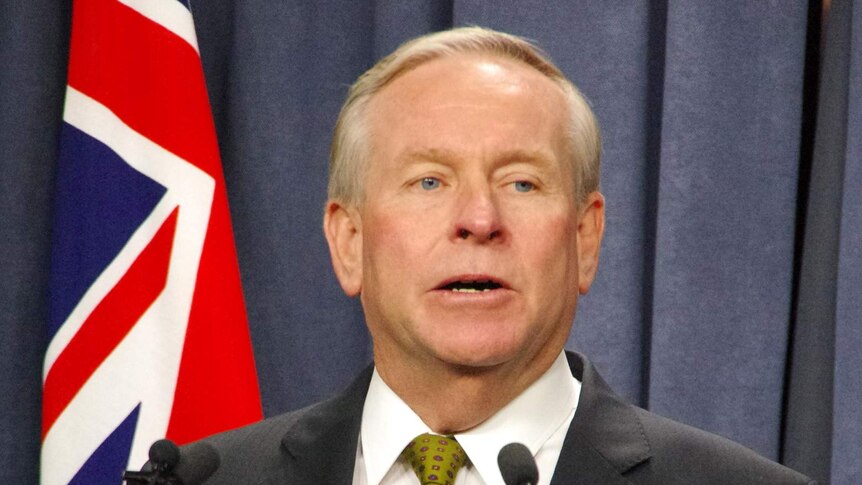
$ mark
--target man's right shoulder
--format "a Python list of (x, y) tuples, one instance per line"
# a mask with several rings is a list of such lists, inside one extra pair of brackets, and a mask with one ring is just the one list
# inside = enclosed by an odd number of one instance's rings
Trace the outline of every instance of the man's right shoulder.
[(363, 404), (371, 374), (371, 367), (362, 372), (345, 391), (323, 401), (232, 430), (216, 434), (201, 440), (214, 446), (220, 457), (220, 464), (214, 475), (206, 481), (207, 485), (232, 484), (248, 484), (257, 485), (281, 483), (315, 483), (314, 475), (321, 466), (330, 468), (329, 472), (337, 474), (346, 473), (352, 474)]
[(216, 472), (206, 483), (211, 484), (233, 484), (246, 483), (251, 484), (266, 483), (266, 477), (271, 476), (274, 471), (283, 469), (286, 462), (285, 451), (282, 446), (282, 441), (287, 434), (310, 415), (314, 415), (317, 407), (324, 405), (326, 401), (298, 410), (286, 413), (251, 424), (210, 436), (202, 440), (214, 446), (219, 455), (220, 464)]

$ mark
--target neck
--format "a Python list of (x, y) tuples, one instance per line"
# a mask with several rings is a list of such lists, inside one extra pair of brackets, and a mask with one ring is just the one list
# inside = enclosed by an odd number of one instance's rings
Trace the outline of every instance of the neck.
[[(534, 357), (527, 365), (513, 362), (486, 367), (470, 367), (450, 364), (436, 360), (432, 362), (412, 362), (408, 366), (402, 361), (395, 365), (388, 365), (392, 361), (386, 358), (385, 353), (374, 347), (375, 364), (382, 379), (435, 433), (448, 435), (466, 431), (484, 422), (517, 397), (550, 368), (559, 353), (545, 353)], [(420, 374), (424, 377), (416, 378)]]

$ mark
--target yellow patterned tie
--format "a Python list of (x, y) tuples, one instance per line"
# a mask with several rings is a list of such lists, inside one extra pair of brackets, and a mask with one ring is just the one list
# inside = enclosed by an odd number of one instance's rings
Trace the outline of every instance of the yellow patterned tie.
[(454, 484), (456, 476), (461, 467), (467, 463), (468, 459), (455, 438), (425, 433), (418, 436), (403, 450), (402, 455), (412, 467), (422, 485), (450, 485)]

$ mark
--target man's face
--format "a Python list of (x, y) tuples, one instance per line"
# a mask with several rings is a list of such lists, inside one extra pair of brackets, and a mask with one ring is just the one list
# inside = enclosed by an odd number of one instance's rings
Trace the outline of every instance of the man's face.
[(430, 61), (400, 76), (371, 99), (368, 109), (371, 159), (365, 179), (365, 198), (356, 209), (329, 203), (326, 228), (338, 277), (348, 294), (359, 293), (374, 343), (377, 366), (391, 362), (481, 367), (508, 364), (523, 367), (557, 356), (567, 339), (579, 294), (586, 292), (594, 275), (603, 221), (603, 204), (600, 194), (593, 194), (578, 208), (566, 146), (567, 103), (560, 89), (542, 74), (514, 60), (491, 56), (463, 55)]

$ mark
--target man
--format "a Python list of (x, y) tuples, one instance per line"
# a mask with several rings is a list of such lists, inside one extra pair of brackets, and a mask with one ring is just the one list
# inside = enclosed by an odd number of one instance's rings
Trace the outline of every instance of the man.
[[(347, 295), (360, 297), (373, 342), (374, 366), (359, 377), (345, 393), (317, 405), (208, 439), (222, 455), (221, 468), (208, 483), (391, 484), (426, 483), (502, 484), (496, 459), (499, 448), (513, 441), (525, 444), (537, 462), (541, 483), (810, 483), (806, 478), (727, 440), (669, 421), (629, 405), (612, 393), (583, 356), (563, 352), (580, 295), (587, 293), (595, 275), (604, 225), (604, 199), (598, 191), (600, 138), (594, 115), (574, 86), (530, 44), (517, 37), (478, 28), (464, 28), (430, 35), (407, 43), (361, 76), (352, 88), (337, 123), (331, 156), (329, 200), (324, 213), (324, 228), (336, 275)], [(439, 447), (442, 456), (421, 454)]]

